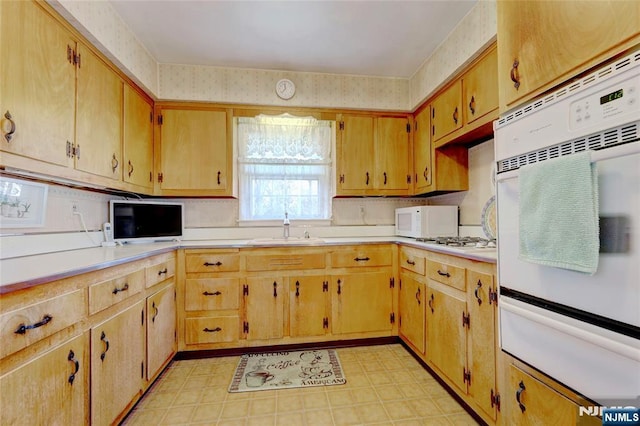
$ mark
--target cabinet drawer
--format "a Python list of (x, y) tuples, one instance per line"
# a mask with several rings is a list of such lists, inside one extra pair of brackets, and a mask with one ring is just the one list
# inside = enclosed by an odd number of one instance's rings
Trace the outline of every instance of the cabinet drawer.
[(466, 286), (465, 283), (465, 269), (461, 267), (456, 266), (445, 263), (432, 261), (427, 261), (427, 275), (429, 279), (451, 286), (460, 290), (465, 291)]
[(247, 255), (246, 260), (246, 267), (247, 271), (291, 270), (314, 269), (320, 269), (325, 268), (326, 263), (324, 254), (318, 253), (302, 253), (290, 252), (292, 253), (272, 254), (257, 254)]
[(333, 268), (354, 267), (387, 266), (392, 265), (392, 253), (390, 247), (371, 247), (363, 246), (353, 248), (336, 250), (331, 253), (331, 264)]
[(239, 278), (211, 278), (209, 279), (187, 279), (185, 289), (185, 310), (190, 311), (213, 310), (238, 309), (239, 305)]
[(92, 285), (89, 288), (89, 314), (94, 314), (126, 299), (131, 296), (140, 292), (145, 286), (145, 270), (142, 269), (130, 274)]
[(239, 270), (240, 256), (236, 253), (206, 253), (202, 254), (186, 254), (185, 259), (187, 273), (231, 272)]
[(218, 316), (216, 317), (187, 318), (185, 321), (185, 341), (187, 345), (192, 344), (231, 342), (239, 340), (239, 316)]
[(34, 304), (14, 311), (8, 312), (0, 316), (0, 358), (7, 356), (80, 321), (87, 314), (85, 290), (80, 289), (75, 291)]
[(426, 260), (423, 254), (419, 250), (412, 249), (405, 247), (401, 247), (400, 252), (400, 267), (407, 270), (414, 272), (421, 275), (425, 275), (425, 266)]
[(149, 266), (145, 269), (146, 283), (146, 287), (151, 287), (156, 284), (168, 279), (175, 275), (175, 259), (171, 258), (162, 262)]

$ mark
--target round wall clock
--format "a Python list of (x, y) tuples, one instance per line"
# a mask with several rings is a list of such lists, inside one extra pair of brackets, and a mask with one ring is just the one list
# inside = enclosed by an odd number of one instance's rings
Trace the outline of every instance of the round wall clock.
[(288, 79), (280, 79), (276, 84), (276, 94), (282, 99), (286, 100), (290, 99), (294, 96), (296, 88), (294, 83)]

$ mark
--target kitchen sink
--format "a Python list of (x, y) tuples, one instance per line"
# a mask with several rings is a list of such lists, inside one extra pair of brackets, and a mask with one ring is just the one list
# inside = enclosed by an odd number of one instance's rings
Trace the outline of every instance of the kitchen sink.
[(259, 238), (251, 240), (246, 243), (248, 245), (262, 245), (266, 246), (275, 245), (310, 245), (323, 244), (326, 240), (319, 238), (312, 238), (290, 237), (287, 238), (281, 237), (279, 238)]

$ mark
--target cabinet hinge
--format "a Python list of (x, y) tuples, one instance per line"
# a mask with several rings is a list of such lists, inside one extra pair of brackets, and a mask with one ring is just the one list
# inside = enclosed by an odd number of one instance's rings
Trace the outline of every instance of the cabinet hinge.
[(470, 328), (470, 314), (468, 313), (463, 312), (462, 315), (462, 326), (465, 327)]
[(344, 121), (341, 121), (339, 124), (339, 128), (340, 130), (344, 130)]
[(249, 323), (245, 321), (244, 323), (243, 321), (243, 333), (248, 334), (249, 332)]
[(162, 183), (163, 181), (163, 173), (158, 173), (158, 179), (157, 179), (159, 183)]
[(328, 292), (329, 290), (329, 285), (328, 281), (323, 281), (323, 285), (322, 288), (323, 292)]
[(73, 147), (70, 141), (67, 141), (66, 144), (66, 156), (70, 158), (73, 156)]
[(396, 278), (392, 277), (390, 279), (390, 288), (395, 288), (395, 279)]
[(470, 387), (471, 383), (471, 372), (465, 368), (463, 368), (463, 382), (467, 383)]
[(145, 309), (141, 310), (141, 325), (144, 325), (144, 310)]
[(407, 177), (407, 183), (410, 184), (412, 180), (411, 175), (408, 174)]
[(141, 362), (141, 378), (145, 379), (144, 378), (144, 362)]
[(492, 288), (489, 288), (488, 294), (489, 302), (490, 305), (494, 303), (497, 305), (498, 303), (498, 292)]
[(411, 129), (411, 127), (410, 123), (407, 123), (406, 125), (406, 129), (407, 133), (410, 133)]
[(398, 326), (401, 327), (402, 327), (402, 320), (401, 313), (398, 318)]
[(244, 284), (243, 287), (243, 296), (248, 296), (249, 294), (249, 286), (246, 284)]
[(390, 313), (390, 323), (393, 324), (395, 323), (395, 313), (391, 312), (393, 313)]
[(78, 145), (72, 145), (71, 148), (71, 153), (70, 157), (75, 157), (78, 159), (80, 159), (80, 146)]
[(495, 394), (493, 389), (491, 389), (490, 396), (491, 402), (491, 406), (494, 407), (494, 405), (499, 413), (500, 410), (500, 397), (499, 393), (495, 392)]
[(328, 329), (329, 325), (328, 319), (329, 318), (325, 317), (323, 319), (323, 327), (324, 329)]
[(432, 128), (432, 136), (435, 136), (435, 125), (433, 125)]
[(400, 277), (399, 282), (399, 288), (401, 291), (402, 287), (402, 281)]
[(162, 114), (159, 114), (157, 119), (158, 125), (162, 125), (163, 123), (163, 118)]
[(345, 182), (345, 178), (343, 174), (341, 175), (340, 176), (339, 181), (340, 183), (344, 183)]

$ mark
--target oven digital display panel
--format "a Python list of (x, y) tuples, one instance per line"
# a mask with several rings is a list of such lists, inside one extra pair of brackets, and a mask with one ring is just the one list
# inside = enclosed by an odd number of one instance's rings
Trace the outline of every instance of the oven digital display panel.
[(619, 99), (623, 97), (623, 89), (619, 89), (604, 96), (600, 97), (600, 105), (602, 105), (617, 99)]

